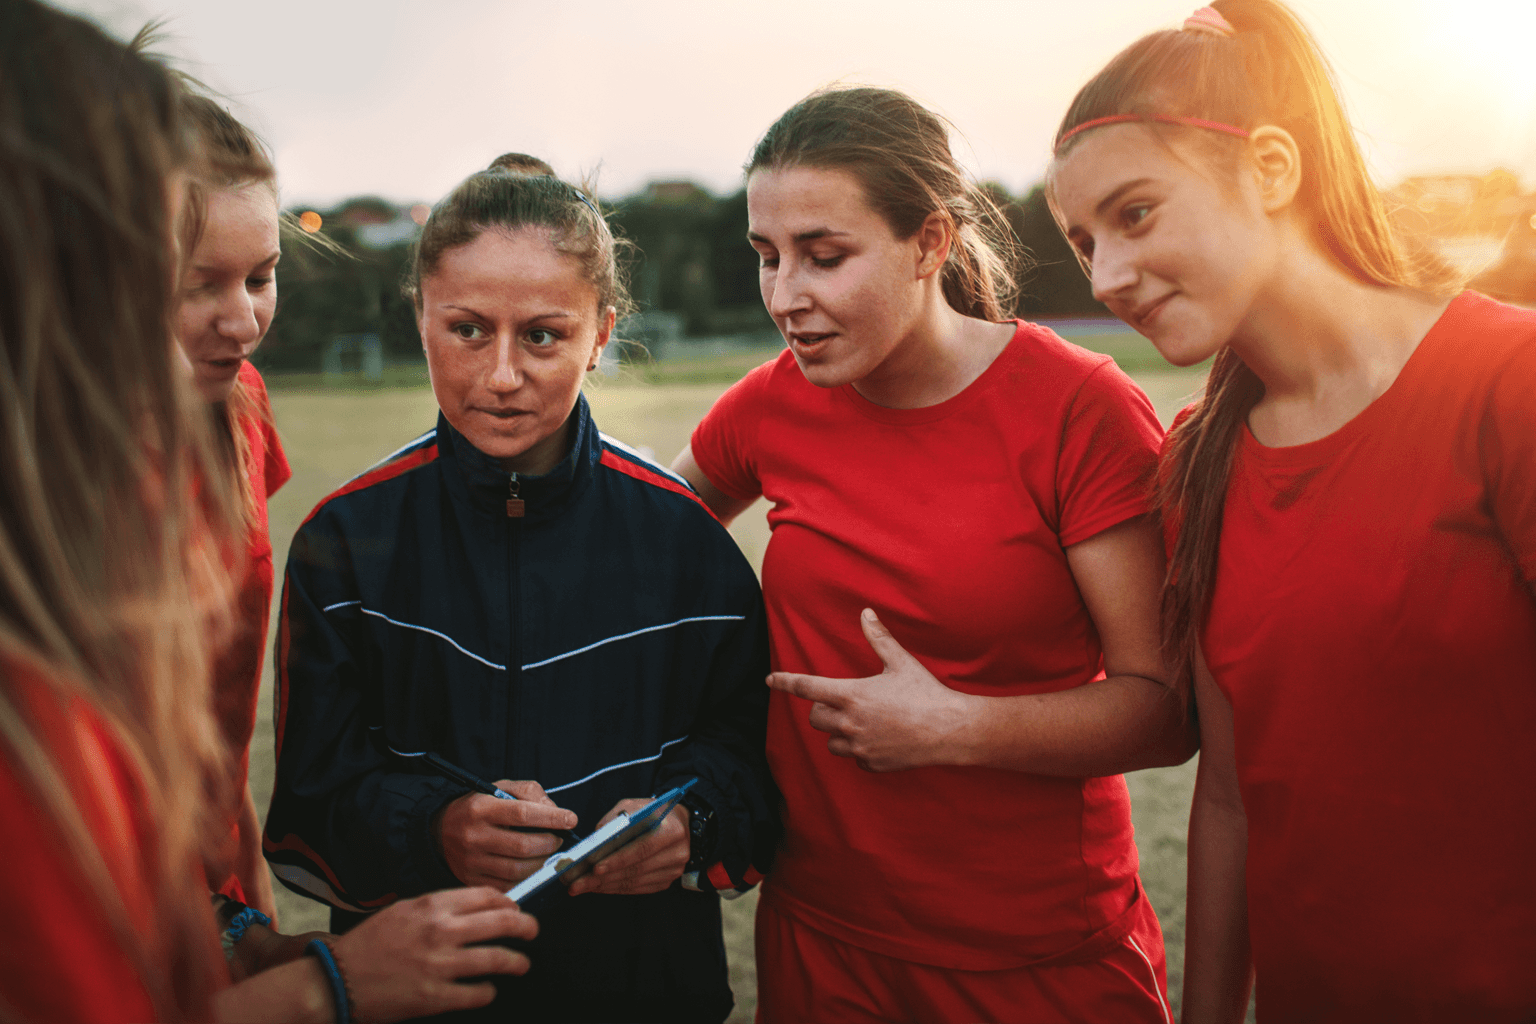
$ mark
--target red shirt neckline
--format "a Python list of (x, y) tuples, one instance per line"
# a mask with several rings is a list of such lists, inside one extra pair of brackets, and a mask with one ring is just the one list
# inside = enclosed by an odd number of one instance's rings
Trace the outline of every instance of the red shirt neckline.
[(1022, 320), (1014, 320), (1015, 332), (1007, 344), (977, 378), (955, 395), (934, 405), (900, 409), (881, 406), (862, 396), (851, 383), (836, 388), (835, 393), (849, 403), (850, 407), (862, 415), (877, 422), (893, 425), (914, 425), (935, 422), (958, 412), (986, 391), (1000, 378), (1007, 365), (1016, 362), (1022, 349), (1020, 341), (1030, 324)]
[(1332, 433), (1312, 441), (1290, 446), (1268, 446), (1256, 439), (1245, 417), (1239, 437), (1243, 455), (1276, 468), (1307, 466), (1327, 461), (1360, 437), (1370, 432), (1379, 421), (1392, 416), (1401, 395), (1412, 392), (1425, 364), (1433, 359), (1424, 352), (1441, 343), (1445, 336), (1453, 332), (1472, 293), (1463, 291), (1450, 303), (1416, 346), (1392, 383), (1386, 390), (1352, 418)]

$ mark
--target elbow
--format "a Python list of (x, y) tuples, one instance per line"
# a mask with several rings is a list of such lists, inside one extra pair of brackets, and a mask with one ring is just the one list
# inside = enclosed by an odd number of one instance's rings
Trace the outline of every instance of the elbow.
[(1184, 699), (1173, 688), (1165, 687), (1149, 722), (1149, 730), (1145, 742), (1137, 753), (1133, 770), (1179, 766), (1189, 761), (1200, 750), (1200, 730), (1192, 702)]

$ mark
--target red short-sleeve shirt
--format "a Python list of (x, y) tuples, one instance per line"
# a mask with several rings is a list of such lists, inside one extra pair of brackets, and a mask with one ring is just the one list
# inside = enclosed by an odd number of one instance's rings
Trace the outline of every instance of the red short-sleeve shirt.
[[(1066, 561), (1066, 548), (1147, 510), (1147, 488), (1162, 433), (1148, 400), (1108, 357), (1088, 353), (1036, 325), (1021, 323), (1007, 348), (970, 387), (935, 407), (899, 410), (874, 406), (849, 386), (823, 390), (808, 383), (788, 352), (755, 370), (722, 397), (693, 434), (692, 454), (711, 483), (733, 498), (766, 497), (772, 531), (762, 573), (775, 670), (861, 678), (881, 670), (858, 625), (861, 608), (873, 607), (898, 641), (946, 684), (963, 692), (1000, 696), (1056, 691), (1084, 684), (1102, 674), (1102, 648)], [(827, 752), (825, 735), (810, 729), (808, 701), (773, 693), (767, 752), (785, 798), (787, 835), (766, 890), (782, 909), (836, 938), (883, 954), (944, 967), (999, 970), (1049, 958), (1088, 941), (1120, 917), (1134, 898), (1137, 862), (1124, 780), (1051, 778), (987, 768), (937, 767), (875, 775)]]
[(1468, 292), (1456, 299), (1418, 347), (1389, 390), (1338, 432), (1307, 445), (1265, 449), (1246, 429), (1240, 434), (1227, 496), (1213, 609), (1201, 642), (1215, 680), (1233, 706), (1238, 776), (1248, 821), (1248, 894), (1260, 1016), (1278, 1021), (1497, 1021), (1530, 1019), (1536, 1005), (1536, 593), (1536, 316)]
[[(148, 991), (61, 836), (20, 769), (16, 752), (0, 744), (0, 837), (4, 837), (5, 867), (0, 883), (0, 1006), (22, 1021), (142, 1022), (156, 1019), (156, 1011)], [(8, 696), (14, 700), (58, 769), (56, 781), (71, 793), (132, 924), (146, 928), (153, 917), (153, 837), (143, 819), (144, 796), (136, 775), (98, 718), (81, 698), (61, 702), (33, 671), (16, 660), (0, 659)]]

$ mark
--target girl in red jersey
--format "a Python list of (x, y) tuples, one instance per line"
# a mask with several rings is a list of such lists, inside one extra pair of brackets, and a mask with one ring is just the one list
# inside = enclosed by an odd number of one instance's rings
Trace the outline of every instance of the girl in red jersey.
[(249, 129), (207, 97), (188, 94), (184, 102), (208, 167), (190, 184), (186, 265), (175, 318), (176, 336), (192, 368), (197, 391), (213, 412), (218, 436), (240, 487), (247, 540), (237, 562), (243, 567), (231, 632), (215, 658), (214, 709), (235, 772), (227, 838), (204, 864), (211, 888), (275, 918), (276, 911), (270, 874), (262, 855), (256, 809), (248, 784), (248, 765), (273, 586), (273, 553), (267, 525), (267, 500), (291, 475), (272, 417), (263, 380), (249, 359), (265, 335), (275, 311), (280, 217), (274, 170), (264, 147)]
[(790, 347), (780, 358), (755, 370), (719, 399), (675, 464), (724, 521), (766, 496), (773, 533), (761, 569), (774, 656), (767, 752), (785, 801), (786, 835), (756, 918), (760, 1016), (763, 1021), (1167, 1021), (1161, 933), (1139, 883), (1123, 770), (1182, 762), (1193, 748), (1185, 703), (1158, 655), (1156, 590), (1164, 559), (1145, 495), (1162, 432), (1144, 395), (1112, 364), (1034, 325), (1006, 319), (1013, 294), (1010, 236), (995, 207), (957, 168), (944, 122), (903, 94), (875, 88), (818, 92), (787, 112), (760, 141), (748, 168), (749, 239), (760, 255), (762, 298)]
[(199, 868), (208, 823), (226, 824), (203, 794), (224, 754), (208, 705), (208, 621), (230, 613), (225, 554), (245, 533), (228, 468), (186, 379), (170, 333), (177, 263), (174, 227), (191, 157), (179, 88), (164, 69), (84, 22), (30, 0), (8, 0), (0, 6), (0, 174), (8, 201), (0, 221), (0, 654), (0, 828), (7, 870), (0, 876), (0, 1017), (53, 1021), (252, 1020), (390, 1020), (484, 1003), (491, 986), (456, 984), (457, 977), (526, 971), (527, 959), (502, 948), (467, 945), (500, 937), (532, 937), (536, 925), (493, 889), (465, 890), (400, 902), (344, 938), (295, 937), (270, 950), (283, 964), (231, 986)]
[(1536, 314), (1458, 290), (1447, 272), (1407, 248), (1390, 223), (1311, 37), (1275, 0), (1219, 0), (1177, 30), (1150, 34), (1120, 54), (1077, 95), (1057, 135), (1050, 194), (1059, 220), (1090, 274), (1096, 295), (1180, 366), (1216, 356), (1203, 398), (1180, 415), (1165, 449), (1158, 494), (1173, 551), (1163, 598), (1165, 651), (1195, 677), (1203, 749), (1191, 822), (1185, 1021), (1241, 1021), (1255, 972), (1260, 1021), (1517, 1021), (1536, 1015), (1536, 899), (1528, 879), (1536, 832), (1536, 420)]

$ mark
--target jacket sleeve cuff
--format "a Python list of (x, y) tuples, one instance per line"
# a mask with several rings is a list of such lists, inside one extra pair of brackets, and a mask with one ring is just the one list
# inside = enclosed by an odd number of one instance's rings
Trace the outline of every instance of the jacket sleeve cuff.
[(465, 884), (452, 873), (440, 847), (433, 835), (433, 820), (440, 810), (455, 799), (471, 792), (468, 788), (444, 779), (441, 784), (431, 789), (416, 802), (410, 811), (407, 825), (408, 847), (412, 865), (421, 883), (420, 892), (429, 892), (441, 889), (461, 887)]

